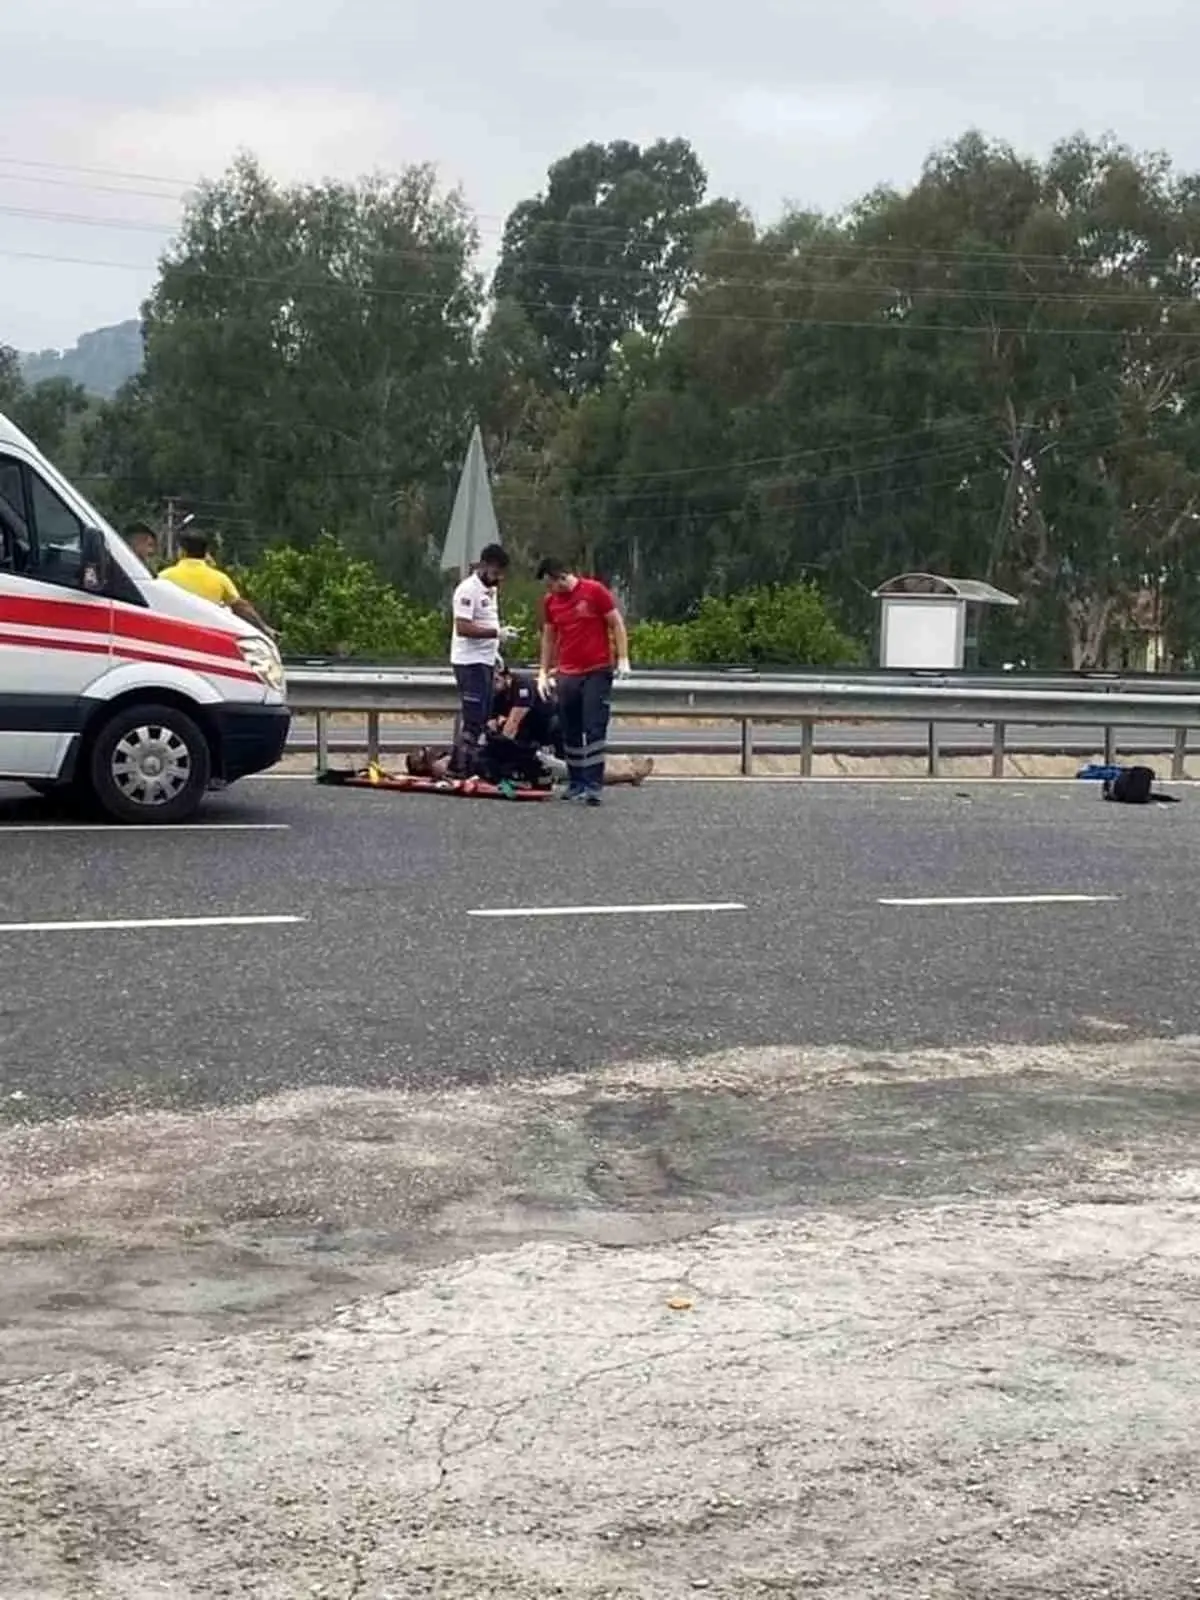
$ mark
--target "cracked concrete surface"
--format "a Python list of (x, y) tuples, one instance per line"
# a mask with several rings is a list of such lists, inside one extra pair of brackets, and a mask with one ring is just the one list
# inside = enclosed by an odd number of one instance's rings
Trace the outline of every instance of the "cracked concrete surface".
[(883, 1054), (751, 1050), (695, 1062), (647, 1062), (572, 1079), (448, 1093), (306, 1092), (231, 1110), (44, 1124), (0, 1133), (0, 1593), (4, 1600), (352, 1596), (365, 1600), (820, 1595), (835, 1600), (1011, 1600), (1195, 1596), (1200, 1415), (1200, 1158), (1196, 1146), (1200, 1043), (1179, 1041)]

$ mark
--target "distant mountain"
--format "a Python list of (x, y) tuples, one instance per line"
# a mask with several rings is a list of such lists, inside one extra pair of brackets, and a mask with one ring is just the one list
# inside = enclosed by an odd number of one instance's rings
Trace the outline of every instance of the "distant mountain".
[(141, 325), (136, 319), (82, 334), (74, 347), (65, 351), (49, 350), (21, 355), (21, 369), (27, 383), (34, 384), (50, 378), (65, 377), (81, 385), (90, 393), (110, 399), (124, 382), (139, 371), (143, 360)]

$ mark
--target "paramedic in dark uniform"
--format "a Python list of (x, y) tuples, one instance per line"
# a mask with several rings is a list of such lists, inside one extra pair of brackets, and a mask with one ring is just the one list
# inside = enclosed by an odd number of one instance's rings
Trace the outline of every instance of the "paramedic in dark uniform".
[(539, 694), (536, 674), (507, 668), (501, 659), (497, 663), (494, 685), (492, 714), (497, 731), (512, 739), (541, 750), (550, 750), (562, 763), (564, 756), (556, 690), (548, 685), (546, 695)]
[(494, 670), (501, 644), (517, 632), (504, 626), (500, 622), (497, 594), (510, 560), (501, 545), (489, 545), (483, 550), (473, 572), (455, 587), (452, 603), (453, 628), (450, 657), (460, 697), (460, 718), (452, 765), (455, 776), (470, 776), (476, 751), (483, 740), (491, 712)]
[[(556, 690), (548, 684), (546, 694), (539, 693), (536, 677), (531, 672), (509, 671), (501, 660), (497, 665), (493, 705), (493, 725), (497, 734), (521, 747), (539, 752), (544, 767), (558, 783), (568, 778)], [(604, 787), (620, 785), (640, 786), (654, 771), (654, 759), (649, 756), (633, 756), (626, 760), (615, 758), (620, 763), (614, 770), (613, 757), (605, 762)]]

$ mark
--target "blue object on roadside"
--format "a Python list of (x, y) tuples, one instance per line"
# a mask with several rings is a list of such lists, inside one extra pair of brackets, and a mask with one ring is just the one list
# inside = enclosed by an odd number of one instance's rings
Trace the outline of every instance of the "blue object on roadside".
[(1113, 782), (1120, 774), (1123, 769), (1119, 766), (1096, 763), (1089, 763), (1077, 772), (1077, 779)]

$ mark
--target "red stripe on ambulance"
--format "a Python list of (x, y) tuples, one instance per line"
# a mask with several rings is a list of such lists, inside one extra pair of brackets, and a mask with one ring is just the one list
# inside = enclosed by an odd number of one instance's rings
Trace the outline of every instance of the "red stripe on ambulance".
[[(228, 631), (123, 605), (119, 602), (69, 601), (0, 594), (0, 623), (91, 633), (107, 633), (106, 621), (110, 614), (116, 639), (211, 654), (241, 661), (236, 635)], [(118, 653), (128, 655), (122, 644)], [(145, 659), (168, 659), (158, 656)]]
[[(59, 638), (51, 640), (45, 638), (0, 631), (0, 644), (23, 648), (95, 655), (125, 661), (135, 661), (187, 668), (199, 674), (233, 679), (258, 685), (261, 681), (252, 670), (213, 663), (194, 662), (164, 653), (118, 645), (115, 653), (109, 642), (100, 638), (69, 640)], [(0, 620), (3, 620), (3, 605), (0, 603)]]

